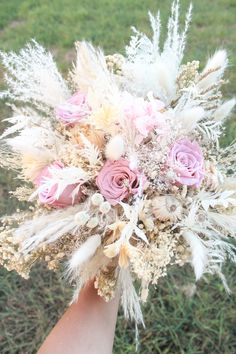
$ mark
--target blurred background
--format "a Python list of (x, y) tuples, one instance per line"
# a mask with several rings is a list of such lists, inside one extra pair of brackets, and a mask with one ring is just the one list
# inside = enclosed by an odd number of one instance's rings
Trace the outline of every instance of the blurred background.
[[(0, 50), (18, 50), (33, 37), (51, 51), (65, 76), (75, 56), (73, 44), (76, 40), (86, 39), (104, 48), (106, 54), (123, 51), (131, 33), (130, 28), (132, 24), (151, 35), (147, 13), (149, 9), (154, 13), (161, 8), (163, 33), (165, 33), (166, 21), (170, 10), (171, 0), (93, 0), (87, 1), (75, 0), (0, 0)], [(197, 354), (207, 353), (236, 354), (236, 270), (229, 264), (224, 268), (232, 293), (231, 297), (226, 294), (219, 279), (214, 276), (201, 280), (196, 289), (191, 269), (172, 270), (167, 278), (163, 279), (151, 295), (144, 309), (146, 329), (140, 328), (140, 353)], [(66, 308), (71, 295), (71, 291), (61, 275), (48, 272), (42, 264), (33, 269), (30, 280), (23, 280), (16, 274), (0, 269), (0, 354), (35, 353), (40, 344)], [(224, 47), (229, 51), (230, 65), (226, 74), (230, 81), (224, 88), (226, 98), (236, 94), (236, 0), (193, 0), (194, 9), (192, 26), (189, 33), (185, 61), (189, 59), (200, 60), (202, 67), (208, 56), (214, 53), (215, 49)], [(125, 322), (121, 311), (118, 320), (113, 353), (135, 353), (135, 333), (133, 324)], [(0, 214), (10, 213), (17, 207), (16, 201), (7, 193), (18, 184), (15, 176), (7, 172), (0, 170)], [(236, 115), (227, 122), (225, 133), (221, 144), (229, 143), (236, 138)], [(10, 112), (1, 101), (0, 106), (1, 120), (10, 116)], [(181, 0), (182, 16), (188, 7), (189, 1)], [(0, 86), (3, 87), (3, 68), (0, 66)], [(0, 134), (4, 126), (4, 122), (0, 121)]]

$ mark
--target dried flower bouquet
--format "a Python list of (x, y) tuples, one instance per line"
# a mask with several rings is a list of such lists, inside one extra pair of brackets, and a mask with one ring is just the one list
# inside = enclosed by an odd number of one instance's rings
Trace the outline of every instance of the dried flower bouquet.
[[(94, 279), (98, 294), (109, 302), (118, 287), (121, 292), (121, 300), (126, 316), (143, 323), (140, 301), (146, 301), (149, 287), (167, 274), (169, 267), (191, 263), (197, 280), (205, 273), (217, 273), (228, 287), (222, 272), (222, 266), (227, 258), (236, 262), (235, 247), (231, 241), (236, 235), (236, 143), (221, 149), (219, 142), (224, 122), (236, 104), (234, 99), (224, 101), (220, 89), (224, 82), (223, 75), (228, 63), (226, 50), (219, 50), (208, 60), (202, 71), (197, 60), (182, 64), (187, 32), (191, 16), (191, 6), (187, 14), (183, 32), (179, 28), (179, 2), (174, 1), (168, 24), (167, 37), (162, 48), (159, 43), (160, 31), (160, 15), (149, 14), (153, 35), (151, 39), (135, 29), (124, 56), (119, 54), (104, 56), (103, 52), (86, 42), (76, 43), (77, 58), (66, 82), (60, 75), (51, 55), (35, 42), (29, 44), (18, 53), (1, 53), (8, 89), (0, 94), (2, 98), (7, 99), (14, 115), (6, 120), (10, 125), (0, 137), (1, 166), (16, 171), (21, 186), (12, 193), (16, 198), (30, 202), (28, 209), (3, 218), (0, 233), (0, 263), (9, 270), (15, 270), (24, 277), (28, 278), (31, 267), (39, 260), (45, 261), (50, 269), (57, 270), (61, 262), (66, 263), (66, 274), (75, 287), (75, 300), (80, 290), (89, 279)], [(141, 287), (138, 294), (133, 284), (135, 278)]]

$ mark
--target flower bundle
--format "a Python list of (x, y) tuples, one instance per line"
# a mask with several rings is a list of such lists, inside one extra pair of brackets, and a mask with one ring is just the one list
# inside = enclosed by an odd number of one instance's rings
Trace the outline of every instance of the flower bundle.
[[(224, 82), (223, 75), (228, 63), (226, 50), (218, 50), (207, 62), (202, 71), (197, 60), (182, 64), (187, 31), (191, 16), (191, 6), (187, 14), (183, 32), (179, 28), (179, 2), (174, 1), (168, 24), (168, 32), (164, 45), (160, 46), (160, 15), (149, 14), (154, 36), (150, 39), (135, 29), (124, 56), (119, 54), (105, 56), (103, 52), (86, 42), (76, 43), (77, 59), (66, 81), (62, 78), (50, 54), (34, 41), (18, 53), (1, 53), (8, 90), (1, 93), (1, 97), (9, 100), (14, 115), (6, 120), (10, 125), (0, 137), (1, 166), (14, 170), (20, 182), (13, 195), (21, 201), (29, 202), (28, 209), (3, 218), (0, 233), (0, 263), (9, 270), (15, 270), (24, 277), (28, 277), (31, 268), (36, 261), (45, 261), (50, 269), (57, 270), (62, 262), (66, 263), (66, 274), (75, 287), (74, 301), (80, 290), (89, 279), (93, 279), (99, 295), (109, 302), (119, 288), (125, 316), (143, 323), (140, 301), (146, 301), (149, 287), (157, 284), (160, 278), (165, 276), (170, 266), (191, 263), (197, 280), (205, 273), (218, 274), (228, 290), (222, 271), (222, 266), (228, 257), (236, 263), (236, 249), (231, 241), (236, 235), (236, 143), (224, 148), (220, 147), (219, 139), (223, 131), (223, 123), (234, 107), (235, 99), (224, 101), (220, 89)], [(137, 294), (132, 280), (138, 280), (139, 290)]]

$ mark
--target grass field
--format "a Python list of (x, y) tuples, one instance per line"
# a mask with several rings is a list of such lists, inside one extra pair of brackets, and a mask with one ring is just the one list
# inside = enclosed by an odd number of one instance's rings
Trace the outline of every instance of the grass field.
[[(61, 69), (65, 73), (74, 57), (73, 41), (86, 38), (103, 47), (107, 54), (122, 50), (129, 37), (131, 24), (138, 26), (141, 30), (149, 32), (147, 13), (148, 8), (156, 13), (158, 7), (162, 9), (163, 20), (167, 19), (171, 0), (92, 0), (87, 2), (79, 0), (0, 0), (0, 49), (8, 50), (12, 49), (17, 50), (33, 37), (52, 51)], [(236, 354), (236, 270), (230, 265), (226, 265), (225, 270), (232, 293), (231, 297), (225, 293), (219, 279), (213, 277), (200, 281), (193, 297), (189, 297), (188, 293), (195, 289), (191, 269), (178, 271), (174, 269), (168, 277), (162, 280), (158, 287), (152, 291), (150, 300), (144, 309), (146, 329), (140, 329), (140, 353), (183, 354)], [(0, 354), (33, 354), (64, 310), (70, 298), (71, 292), (59, 275), (52, 274), (45, 270), (42, 264), (34, 269), (30, 280), (25, 281), (14, 273), (8, 273), (0, 268)], [(229, 50), (231, 64), (227, 72), (230, 82), (224, 89), (226, 97), (236, 94), (236, 0), (193, 0), (194, 9), (193, 24), (190, 30), (186, 58), (200, 59), (203, 65), (206, 57), (213, 52), (216, 47), (225, 47)], [(118, 320), (114, 349), (114, 354), (135, 353), (134, 326), (125, 322), (121, 313)], [(16, 204), (8, 195), (9, 186), (16, 183), (14, 176), (6, 172), (0, 171), (0, 206), (2, 214), (14, 210)], [(231, 141), (236, 137), (236, 120), (234, 116), (228, 123), (223, 143)], [(1, 102), (0, 106), (1, 118), (6, 117), (9, 112)], [(182, 9), (187, 9), (188, 1), (181, 0)], [(4, 85), (0, 79), (0, 86)]]

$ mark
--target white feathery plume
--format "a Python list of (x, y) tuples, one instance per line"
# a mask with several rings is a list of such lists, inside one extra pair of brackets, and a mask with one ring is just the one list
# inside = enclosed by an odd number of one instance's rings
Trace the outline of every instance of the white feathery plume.
[[(3, 142), (4, 150), (13, 158), (17, 157), (15, 153), (22, 154), (21, 158), (21, 167), (25, 167), (29, 170), (35, 171), (42, 166), (42, 168), (51, 161), (56, 160), (57, 156), (56, 151), (48, 147), (50, 145), (55, 148), (61, 145), (61, 139), (55, 137), (55, 133), (52, 131), (50, 122), (44, 119), (34, 110), (30, 107), (15, 107), (13, 104), (12, 108), (14, 112), (14, 116), (4, 120), (12, 125), (4, 131), (0, 138)], [(29, 145), (32, 147), (29, 149)], [(22, 161), (23, 156), (24, 162)], [(57, 141), (60, 140), (60, 143)]]
[(11, 135), (23, 129), (27, 126), (29, 120), (27, 116), (14, 116), (10, 118), (8, 118), (3, 120), (3, 122), (7, 122), (13, 125), (6, 129), (0, 137), (0, 139), (3, 139), (10, 135)]
[(229, 259), (235, 263), (236, 263), (236, 247), (232, 244), (222, 239), (219, 239), (215, 237), (214, 237), (204, 242), (208, 250), (208, 263), (206, 268), (206, 272), (212, 274), (217, 274), (220, 278), (226, 291), (226, 292), (231, 293), (231, 290), (229, 288), (224, 275), (222, 272), (222, 267), (225, 262)]
[(219, 140), (220, 136), (222, 133), (222, 128), (220, 123), (215, 121), (216, 120), (204, 120), (198, 124), (197, 125), (198, 130), (200, 131), (205, 138), (206, 139), (212, 141), (216, 146), (218, 150), (219, 147)]
[(208, 210), (207, 216), (208, 214), (208, 218), (213, 224), (218, 226), (224, 230), (231, 236), (236, 236), (236, 215), (231, 215), (215, 212), (209, 212)]
[(107, 68), (106, 64), (105, 57), (102, 51), (93, 47), (90, 43), (84, 41), (75, 43), (77, 54), (76, 63), (71, 73), (71, 77), (76, 87), (86, 93), (87, 93), (90, 88), (99, 76), (104, 76), (107, 72)]
[(225, 102), (217, 108), (213, 115), (213, 119), (216, 121), (220, 121), (223, 122), (225, 118), (227, 118), (230, 114), (234, 107), (236, 103), (235, 97)]
[(195, 107), (191, 108), (188, 108), (180, 112), (176, 112), (176, 117), (178, 121), (178, 123), (180, 123), (183, 130), (187, 133), (191, 132), (196, 126), (198, 122), (200, 122), (205, 115), (205, 112), (203, 108), (201, 107)]
[(75, 289), (71, 302), (72, 303), (76, 302), (80, 293), (81, 289), (87, 284), (89, 280), (94, 279), (98, 274), (100, 270), (106, 268), (110, 262), (110, 259), (104, 255), (103, 248), (98, 246), (93, 256), (85, 262), (84, 262), (78, 267), (74, 269), (72, 273), (66, 272), (66, 276), (68, 277), (69, 275), (69, 280), (71, 281), (75, 281), (76, 283)]
[(191, 231), (184, 231), (182, 234), (187, 243), (190, 247), (191, 253), (191, 263), (193, 267), (195, 274), (196, 280), (199, 280), (203, 274), (208, 261), (207, 250), (199, 236)]
[(119, 95), (119, 91), (111, 73), (109, 71), (107, 67), (105, 58), (104, 54), (101, 49), (96, 49), (88, 42), (83, 41), (76, 43), (77, 57), (76, 63), (70, 75), (73, 82), (76, 87), (85, 93), (88, 93), (88, 99), (90, 107), (93, 109), (100, 107), (102, 102), (106, 101), (110, 102), (116, 100)]
[(206, 273), (207, 273), (219, 276), (220, 280), (221, 280), (225, 290), (228, 294), (231, 294), (231, 291), (228, 285), (225, 277), (222, 271), (222, 268), (223, 264), (227, 259), (227, 253), (223, 250), (219, 248), (216, 250), (211, 251), (209, 248), (209, 254), (208, 252), (209, 258), (209, 262), (206, 268)]
[(24, 129), (29, 128), (38, 127), (42, 127), (42, 129), (47, 129), (50, 127), (50, 123), (46, 120), (44, 118), (43, 120), (41, 115), (30, 107), (29, 106), (23, 107), (17, 107), (13, 105), (10, 105), (11, 109), (13, 110), (14, 114), (12, 117), (4, 119), (3, 122), (7, 122), (11, 125), (10, 127), (6, 129), (0, 137), (0, 139), (3, 139), (21, 131)]
[(226, 292), (230, 295), (232, 292), (228, 285), (225, 275), (223, 274), (220, 267), (215, 269), (215, 274), (217, 274), (222, 282), (223, 285)]
[[(14, 125), (8, 129), (6, 133), (3, 137), (2, 143), (0, 147), (0, 151), (5, 158), (4, 159), (5, 163), (11, 168), (16, 165), (15, 162), (20, 161), (17, 168), (23, 169), (23, 173), (21, 176), (27, 177), (31, 180), (34, 179), (39, 171), (51, 162), (59, 159), (59, 154), (60, 148), (63, 144), (63, 140), (58, 134), (58, 136), (51, 130), (50, 122), (46, 121), (40, 126), (32, 126), (37, 120), (37, 116), (35, 122), (32, 118), (28, 119), (25, 116), (25, 122), (20, 118), (23, 118), (18, 116), (11, 119), (11, 122), (16, 121)], [(18, 135), (14, 136), (15, 130), (19, 131)], [(14, 137), (9, 137), (12, 133)], [(19, 117), (19, 123), (17, 122)]]
[(127, 59), (122, 69), (126, 78), (123, 83), (126, 89), (136, 94), (145, 96), (148, 92), (152, 91), (154, 95), (158, 97), (167, 104), (175, 97), (176, 89), (176, 78), (177, 78), (184, 51), (187, 31), (191, 17), (192, 6), (190, 5), (186, 18), (184, 31), (180, 33), (179, 26), (179, 1), (174, 1), (172, 7), (172, 12), (168, 24), (168, 34), (162, 51), (159, 45), (160, 29), (161, 25), (159, 12), (156, 16), (149, 15), (153, 32), (153, 37), (151, 41), (145, 34), (141, 33), (134, 29), (134, 34), (131, 38), (130, 44), (126, 48)]
[(172, 100), (175, 95), (175, 89), (176, 89), (175, 85), (174, 78), (176, 78), (176, 72), (172, 72), (175, 67), (171, 70), (168, 65), (170, 63), (163, 58), (161, 58), (156, 64), (153, 68), (153, 74), (156, 79), (159, 86), (159, 88), (155, 86), (156, 92), (156, 94), (167, 103), (169, 103), (170, 97)]
[(202, 91), (206, 90), (211, 87), (215, 84), (221, 79), (228, 64), (227, 52), (224, 50), (218, 50), (208, 61), (204, 69), (201, 74), (199, 81), (197, 84), (197, 90)]
[(75, 184), (82, 181), (84, 182), (88, 180), (88, 175), (86, 171), (85, 171), (80, 167), (69, 166), (62, 169), (58, 169), (53, 166), (51, 167), (50, 168), (50, 173), (52, 177), (55, 181), (59, 183), (61, 182), (62, 184), (67, 181), (68, 181), (68, 184)]
[(75, 219), (75, 215), (79, 211), (83, 209), (83, 203), (75, 206), (57, 210), (51, 212), (45, 215), (42, 215), (34, 219), (26, 221), (13, 231), (13, 237), (20, 248), (20, 251), (25, 255), (33, 251), (44, 244), (48, 244), (54, 242), (64, 235), (69, 233), (73, 235), (77, 235), (79, 231), (80, 227), (77, 223)]
[(161, 30), (161, 26), (160, 11), (158, 11), (156, 16), (155, 16), (149, 11), (148, 16), (149, 14), (149, 18), (153, 32), (153, 38), (152, 44), (150, 43), (152, 45), (154, 53), (158, 53), (159, 52), (160, 38)]
[[(235, 237), (236, 225), (236, 217), (233, 215), (227, 215), (215, 212), (209, 211), (209, 205), (205, 205), (205, 211), (206, 221), (201, 225), (196, 217), (200, 206), (199, 202), (211, 196), (211, 194), (203, 191), (202, 190), (196, 198), (198, 202), (194, 202), (191, 207), (188, 216), (181, 222), (180, 226), (182, 226), (185, 231), (181, 234), (189, 245), (192, 253), (192, 258), (191, 262), (195, 271), (196, 279), (199, 279), (203, 273), (218, 273), (219, 267), (229, 258), (234, 262), (236, 262), (235, 247), (227, 241), (223, 241), (230, 235)], [(225, 199), (222, 203), (228, 206), (230, 205), (229, 200), (226, 203)], [(204, 238), (202, 240), (198, 235), (198, 233), (204, 234)]]
[(227, 259), (227, 258), (236, 263), (236, 248), (232, 243), (228, 242), (228, 241), (226, 237), (219, 237), (215, 235), (215, 237), (212, 233), (212, 236), (208, 239), (210, 240), (203, 241), (206, 246), (208, 250), (208, 254), (209, 258), (208, 267), (218, 263), (223, 265), (223, 264)]
[(113, 137), (112, 137), (106, 146), (106, 151), (105, 151), (107, 159), (113, 160), (117, 160), (121, 158), (121, 157), (124, 153), (125, 150), (124, 141), (123, 137), (121, 135), (117, 135)]
[(214, 207), (220, 206), (224, 208), (228, 208), (230, 206), (236, 206), (236, 198), (232, 195), (236, 194), (234, 190), (224, 190), (224, 191), (212, 194), (212, 193), (205, 192), (207, 193), (200, 193), (198, 196), (201, 201), (201, 204), (205, 211), (208, 211), (209, 207), (216, 208)]
[(12, 138), (5, 139), (6, 142), (14, 151), (22, 153), (29, 153), (29, 146), (36, 149), (40, 149), (40, 150), (44, 149), (48, 150), (49, 149), (56, 154), (62, 144), (62, 138), (53, 131), (50, 125), (47, 121), (48, 124), (43, 127), (42, 126), (28, 127), (19, 132), (19, 135)]
[(121, 268), (119, 273), (118, 282), (118, 287), (121, 293), (121, 303), (124, 311), (124, 315), (126, 319), (130, 319), (135, 321), (136, 325), (137, 324), (141, 323), (145, 327), (144, 322), (140, 304), (140, 300), (138, 296), (134, 287), (131, 275), (130, 270), (129, 268)]
[(218, 69), (220, 72), (220, 74), (224, 74), (223, 73), (226, 68), (228, 64), (228, 61), (227, 54), (226, 50), (222, 49), (215, 52), (213, 56), (209, 58), (205, 67), (202, 72), (202, 74), (206, 74), (208, 72), (212, 70)]
[(7, 53), (1, 52), (0, 54), (2, 62), (6, 69), (5, 79), (9, 89), (1, 94), (0, 97), (6, 97), (17, 101), (30, 102), (37, 108), (48, 113), (52, 109), (53, 109), (63, 102), (70, 96), (70, 92), (65, 82), (59, 73), (51, 54), (45, 51), (46, 50), (35, 41), (31, 42), (17, 54), (13, 52)]
[(84, 263), (86, 262), (93, 256), (97, 249), (101, 244), (101, 235), (93, 235), (88, 238), (77, 250), (75, 250), (70, 259), (68, 263), (68, 273), (71, 274), (76, 270)]
[(21, 167), (23, 172), (23, 176), (24, 176), (31, 181), (35, 181), (35, 180), (41, 171), (47, 166), (57, 159), (57, 158), (53, 152), (49, 149), (44, 149), (34, 148), (32, 147), (29, 151), (28, 153), (24, 153), (21, 157)]

